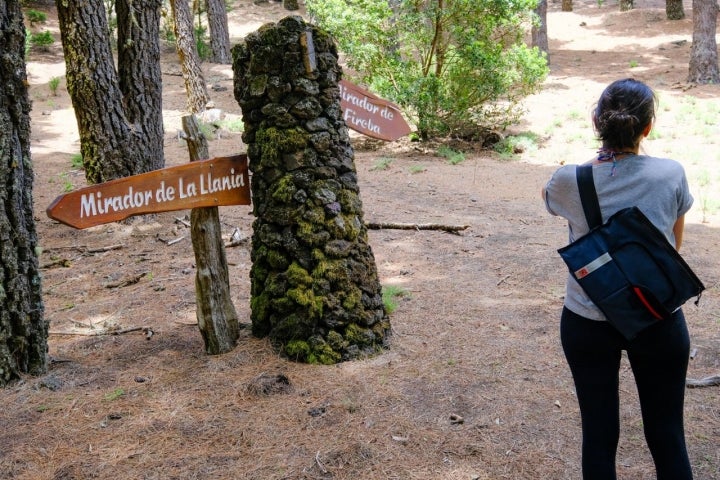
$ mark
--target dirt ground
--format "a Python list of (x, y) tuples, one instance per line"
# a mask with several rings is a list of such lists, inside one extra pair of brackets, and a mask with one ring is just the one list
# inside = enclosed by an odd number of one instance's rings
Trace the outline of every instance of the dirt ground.
[[(195, 319), (194, 260), (185, 210), (77, 231), (48, 219), (44, 209), (67, 188), (85, 186), (83, 172), (71, 167), (71, 156), (81, 149), (64, 80), (53, 96), (47, 82), (65, 71), (59, 43), (46, 53), (32, 53), (28, 67), (32, 100), (32, 148), (36, 177), (34, 188), (47, 319), (50, 323), (51, 371), (41, 378), (28, 378), (0, 392), (0, 478), (15, 479), (579, 479), (580, 424), (572, 381), (559, 344), (558, 323), (566, 271), (555, 250), (567, 242), (564, 222), (545, 213), (539, 190), (558, 165), (586, 161), (597, 147), (589, 123), (589, 112), (605, 83), (629, 75), (649, 82), (661, 97), (655, 134), (644, 144), (646, 153), (675, 157), (685, 165), (696, 202), (688, 217), (683, 253), (708, 287), (699, 306), (686, 306), (693, 351), (688, 377), (701, 378), (720, 374), (720, 87), (685, 85), (692, 30), (692, 20), (665, 21), (664, 2), (637, 0), (635, 10), (620, 14), (616, 2), (575, 1), (575, 12), (560, 12), (559, 2), (549, 4), (551, 72), (541, 92), (527, 100), (528, 113), (513, 133), (533, 132), (539, 142), (511, 158), (453, 143), (453, 148), (465, 150), (465, 160), (453, 166), (431, 146), (400, 141), (385, 145), (356, 138), (356, 161), (366, 221), (470, 225), (458, 235), (432, 231), (372, 230), (370, 236), (382, 283), (405, 289), (392, 316), (392, 347), (374, 358), (327, 367), (290, 363), (244, 329), (236, 350), (217, 357), (206, 356)], [(697, 480), (720, 479), (720, 386), (687, 389), (686, 421), (689, 452)], [(617, 458), (620, 480), (651, 480), (655, 473), (644, 439), (632, 373), (624, 360), (621, 373), (622, 437)], [(166, 165), (188, 162), (187, 150), (177, 135), (184, 106), (184, 90), (174, 52), (170, 48), (163, 54)], [(286, 13), (278, 3), (256, 4), (237, 0), (229, 14), (233, 40)], [(233, 298), (242, 323), (249, 323), (249, 245), (227, 248)], [(233, 97), (230, 66), (205, 64), (205, 72), (214, 103), (231, 119), (241, 116)], [(251, 231), (250, 206), (220, 208), (226, 239), (236, 228), (247, 237)], [(209, 143), (212, 156), (245, 151), (238, 133), (223, 132)], [(289, 381), (275, 389), (258, 389), (259, 380), (281, 374)], [(114, 335), (102, 332), (148, 327), (154, 333), (149, 339), (142, 329)], [(53, 14), (43, 27), (58, 33)]]

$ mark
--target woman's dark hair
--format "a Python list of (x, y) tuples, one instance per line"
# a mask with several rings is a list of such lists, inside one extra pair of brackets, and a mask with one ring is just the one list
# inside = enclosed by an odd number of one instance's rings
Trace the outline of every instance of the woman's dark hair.
[(654, 119), (657, 99), (652, 89), (644, 83), (631, 78), (614, 81), (602, 93), (595, 109), (593, 119), (595, 129), (599, 138), (603, 143), (603, 147), (616, 150), (636, 147), (644, 130)]

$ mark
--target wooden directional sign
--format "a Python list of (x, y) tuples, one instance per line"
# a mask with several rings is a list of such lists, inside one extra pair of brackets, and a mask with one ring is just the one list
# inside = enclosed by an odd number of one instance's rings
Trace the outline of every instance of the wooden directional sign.
[(384, 140), (392, 141), (409, 134), (411, 130), (402, 115), (397, 106), (346, 80), (341, 80), (339, 84), (341, 96), (341, 107), (343, 111), (343, 118), (348, 127), (368, 136)]
[(248, 174), (247, 156), (244, 154), (192, 162), (181, 165), (123, 178), (83, 188), (58, 197), (47, 209), (47, 214), (50, 218), (79, 229), (120, 220), (136, 215), (211, 206), (236, 205), (247, 205), (251, 204)]

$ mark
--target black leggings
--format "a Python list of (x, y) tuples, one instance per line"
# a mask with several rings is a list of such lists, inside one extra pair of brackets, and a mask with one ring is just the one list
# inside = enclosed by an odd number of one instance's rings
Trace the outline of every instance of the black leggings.
[(633, 341), (627, 341), (608, 322), (589, 320), (564, 308), (561, 319), (561, 338), (564, 351), (574, 379), (582, 421), (582, 468), (584, 480), (616, 480), (615, 460), (619, 437), (619, 370), (622, 350), (626, 350), (636, 383), (640, 402), (645, 437), (656, 467), (658, 480), (692, 480), (692, 474), (685, 443), (683, 420), (684, 393), (689, 354), (689, 335), (682, 311), (676, 312), (671, 321), (661, 321), (642, 332)]

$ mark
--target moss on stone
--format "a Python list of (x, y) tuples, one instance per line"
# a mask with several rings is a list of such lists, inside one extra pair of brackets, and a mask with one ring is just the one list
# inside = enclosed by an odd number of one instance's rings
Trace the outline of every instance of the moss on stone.
[(319, 335), (314, 335), (307, 340), (310, 348), (310, 353), (308, 356), (308, 363), (317, 363), (325, 365), (331, 365), (340, 361), (342, 357), (340, 353), (336, 351)]
[(297, 188), (294, 183), (292, 175), (286, 174), (277, 181), (273, 186), (271, 196), (273, 200), (287, 204), (291, 203), (294, 197), (297, 192)]
[(287, 277), (290, 285), (295, 286), (307, 286), (312, 284), (313, 280), (312, 276), (308, 272), (308, 271), (301, 267), (296, 261), (291, 263), (286, 272)]
[(362, 300), (362, 294), (361, 290), (357, 287), (353, 285), (344, 293), (345, 296), (342, 302), (342, 305), (345, 310), (351, 311), (362, 307), (361, 298)]
[(345, 349), (347, 345), (343, 336), (339, 332), (332, 330), (328, 332), (326, 337), (328, 345), (335, 351), (341, 351)]
[(350, 281), (349, 273), (347, 269), (346, 262), (342, 259), (324, 259), (326, 260), (319, 261), (312, 273), (313, 277), (318, 278), (325, 278), (335, 284), (345, 284)]
[(316, 247), (322, 245), (330, 239), (330, 234), (322, 228), (322, 224), (319, 225), (314, 223), (301, 220), (297, 222), (297, 228), (296, 232), (299, 239), (303, 241), (307, 246)]
[(305, 361), (310, 353), (310, 348), (309, 344), (305, 341), (301, 340), (290, 340), (284, 347), (284, 352), (288, 357), (297, 361)]
[(361, 327), (355, 323), (351, 323), (346, 328), (344, 338), (351, 344), (362, 347), (373, 346), (375, 339), (375, 335), (371, 329)]
[(286, 255), (282, 251), (271, 249), (266, 249), (265, 259), (268, 263), (274, 270), (282, 270), (287, 268), (290, 262)]
[(318, 363), (324, 365), (332, 365), (340, 361), (342, 357), (340, 353), (334, 351), (330, 346), (326, 344), (320, 348), (314, 349), (308, 358), (309, 363)]
[(362, 204), (360, 198), (358, 194), (350, 190), (346, 189), (342, 189), (337, 195), (338, 202), (340, 203), (343, 211), (349, 214), (362, 214)]
[(301, 285), (294, 288), (288, 289), (286, 294), (288, 298), (292, 299), (297, 304), (306, 308), (307, 310), (307, 314), (309, 318), (318, 319), (322, 317), (323, 307), (323, 300), (321, 296), (316, 296), (312, 289)]

